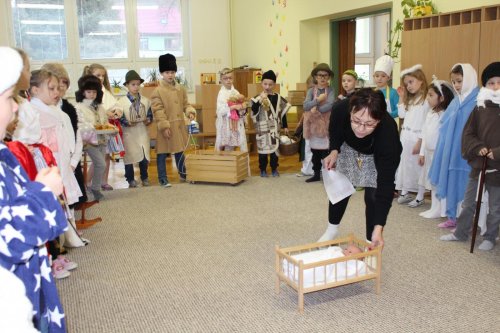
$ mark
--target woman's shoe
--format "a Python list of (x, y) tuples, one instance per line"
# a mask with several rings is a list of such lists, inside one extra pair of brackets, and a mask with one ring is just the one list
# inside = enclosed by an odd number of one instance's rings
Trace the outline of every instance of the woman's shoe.
[(305, 180), (306, 183), (314, 182), (322, 180), (320, 178), (320, 175), (319, 174), (315, 174), (315, 175)]

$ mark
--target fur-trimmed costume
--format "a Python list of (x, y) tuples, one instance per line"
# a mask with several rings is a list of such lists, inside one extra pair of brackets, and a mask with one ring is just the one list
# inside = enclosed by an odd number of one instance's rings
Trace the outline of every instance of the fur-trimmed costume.
[(251, 99), (251, 104), (252, 112), (251, 116), (255, 125), (256, 133), (257, 148), (259, 154), (269, 154), (277, 152), (279, 145), (280, 127), (287, 128), (286, 114), (291, 106), (287, 101), (278, 94), (274, 94), (272, 95), (268, 95), (268, 101), (262, 101), (261, 96), (258, 95)]

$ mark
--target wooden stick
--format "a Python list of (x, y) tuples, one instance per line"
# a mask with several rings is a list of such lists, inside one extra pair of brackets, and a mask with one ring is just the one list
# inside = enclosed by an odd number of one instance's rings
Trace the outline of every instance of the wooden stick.
[(483, 156), (483, 162), (481, 170), (479, 177), (479, 188), (477, 197), (476, 208), (474, 216), (472, 232), (472, 237), (471, 242), (470, 253), (473, 253), (476, 235), (477, 234), (478, 222), (480, 213), (483, 191), (485, 180), (485, 174), (487, 163), (487, 156)]

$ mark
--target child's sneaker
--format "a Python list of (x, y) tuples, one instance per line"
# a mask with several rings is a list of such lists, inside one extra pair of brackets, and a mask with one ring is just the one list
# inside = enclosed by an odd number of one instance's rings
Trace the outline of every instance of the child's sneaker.
[(483, 242), (479, 245), (478, 249), (484, 251), (489, 251), (493, 249), (495, 245), (494, 243), (488, 240), (483, 240)]
[(451, 234), (444, 235), (440, 237), (440, 240), (443, 241), (459, 241), (459, 240), (453, 233), (449, 233)]
[(420, 200), (415, 199), (407, 204), (411, 208), (415, 208), (420, 206), (424, 204), (424, 199)]
[(148, 179), (144, 179), (143, 181), (142, 179), (142, 186), (146, 187), (150, 186), (150, 183)]
[(112, 191), (113, 189), (113, 187), (111, 185), (107, 184), (102, 184), (101, 187), (102, 190), (107, 191)]
[(128, 182), (129, 184), (129, 188), (136, 188), (138, 185), (136, 181), (134, 180)]
[(397, 202), (400, 204), (406, 204), (410, 202), (414, 199), (413, 196), (408, 193), (404, 195), (399, 195)]
[(73, 262), (66, 257), (61, 255), (59, 255), (53, 262), (53, 263), (57, 263), (61, 265), (65, 270), (70, 271), (77, 268), (78, 266), (78, 264), (74, 262)]
[(260, 173), (260, 177), (264, 177), (262, 178), (268, 177), (268, 175), (266, 171), (265, 170), (261, 170)]
[(52, 265), (52, 273), (55, 279), (61, 279), (66, 278), (70, 276), (70, 272), (65, 269), (61, 263), (60, 263), (56, 260), (55, 259)]
[(456, 220), (450, 219), (449, 219), (444, 222), (438, 224), (437, 226), (440, 228), (455, 228), (456, 226)]
[(171, 187), (172, 186), (169, 182), (168, 180), (164, 179), (163, 179), (159, 181), (160, 185), (161, 186), (165, 188)]
[(279, 177), (279, 173), (278, 170), (272, 170), (272, 177)]

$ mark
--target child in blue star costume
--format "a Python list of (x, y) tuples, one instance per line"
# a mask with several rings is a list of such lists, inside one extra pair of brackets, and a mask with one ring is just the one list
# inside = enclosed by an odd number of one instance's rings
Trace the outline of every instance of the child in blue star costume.
[[(62, 193), (62, 181), (57, 168), (49, 168), (40, 171), (35, 181), (31, 182), (19, 163), (2, 141), (0, 147), (0, 265), (13, 273), (23, 282), (26, 289), (26, 295), (33, 305), (33, 320), (35, 327), (42, 332), (59, 333), (66, 332), (64, 313), (60, 303), (54, 279), (52, 275), (45, 243), (63, 233), (67, 226), (67, 221), (64, 213), (56, 197)], [(22, 59), (17, 51), (7, 47), (0, 47), (0, 58), (4, 60), (0, 64), (0, 71), (2, 75), (0, 82), (0, 139), (5, 136), (6, 128), (18, 108), (13, 99), (14, 93), (14, 86), (18, 79), (23, 65)]]

